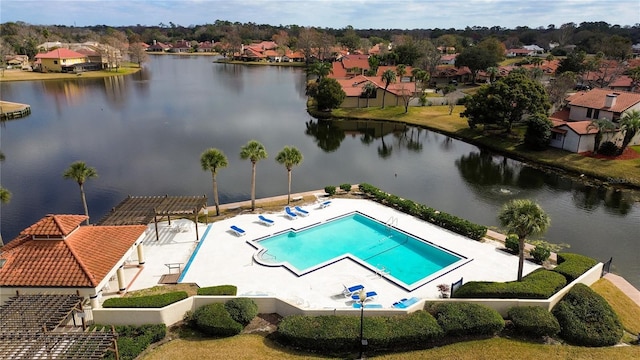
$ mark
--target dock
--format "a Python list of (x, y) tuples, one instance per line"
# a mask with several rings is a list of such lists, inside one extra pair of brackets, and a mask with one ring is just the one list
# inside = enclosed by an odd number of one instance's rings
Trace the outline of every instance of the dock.
[(31, 114), (31, 109), (30, 105), (18, 103), (4, 101), (0, 101), (0, 121), (4, 121), (9, 120), (21, 118), (25, 117)]

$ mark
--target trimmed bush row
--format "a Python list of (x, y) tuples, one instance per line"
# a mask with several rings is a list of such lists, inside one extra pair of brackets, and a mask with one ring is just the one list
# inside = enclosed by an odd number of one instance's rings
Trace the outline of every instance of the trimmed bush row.
[(561, 289), (567, 284), (565, 277), (556, 272), (543, 269), (538, 269), (523, 277), (521, 282), (516, 281), (506, 282), (483, 282), (473, 281), (463, 284), (452, 296), (456, 298), (510, 298), (533, 299), (547, 299)]
[(239, 334), (245, 326), (249, 324), (258, 313), (258, 306), (252, 299), (246, 298), (237, 298), (229, 300), (225, 303), (215, 303), (206, 305), (199, 308), (193, 313), (187, 313), (184, 320), (191, 326), (205, 334), (211, 336), (231, 336)]
[(571, 343), (582, 346), (609, 346), (617, 344), (623, 336), (623, 328), (618, 317), (606, 300), (587, 286), (583, 284), (576, 284), (558, 304), (553, 308), (552, 312), (558, 320), (561, 329), (560, 334), (561, 337)]
[(579, 277), (598, 263), (598, 261), (589, 257), (577, 254), (569, 253), (561, 253), (557, 255), (557, 261), (558, 265), (552, 270), (566, 276), (567, 282), (571, 282)]
[[(118, 334), (117, 343), (120, 359), (134, 359), (141, 353), (151, 344), (162, 340), (166, 334), (166, 326), (163, 324), (148, 324), (150, 325), (134, 326), (114, 326), (115, 330)], [(100, 325), (92, 325), (89, 330), (104, 328), (102, 327), (110, 328), (110, 326)], [(115, 353), (111, 352), (107, 352), (105, 359), (115, 359)]]
[[(298, 348), (315, 351), (321, 351), (325, 354), (332, 353), (348, 352), (359, 346), (359, 340), (360, 318), (352, 316), (305, 316), (295, 315), (284, 318), (278, 327), (277, 335), (280, 342)], [(418, 311), (407, 315), (386, 317), (365, 317), (363, 324), (363, 333), (368, 342), (368, 351), (374, 351), (400, 347), (421, 348), (427, 347), (430, 341), (440, 338), (443, 332), (434, 317), (425, 311)]]
[(425, 304), (425, 308), (435, 317), (438, 323), (443, 330), (446, 336), (456, 337), (465, 336), (492, 336), (500, 332), (505, 327), (505, 322), (498, 312), (490, 308), (483, 305), (468, 303), (449, 302), (445, 303), (429, 303)]
[(403, 212), (434, 224), (459, 234), (475, 240), (480, 240), (486, 235), (487, 227), (470, 222), (447, 213), (441, 212), (421, 204), (415, 203), (414, 201), (401, 198), (395, 195), (386, 193), (375, 187), (369, 184), (364, 183), (359, 185), (360, 191), (377, 201), (388, 206), (392, 206)]
[(536, 337), (548, 336), (552, 337), (560, 332), (560, 326), (556, 318), (547, 310), (545, 308), (533, 306), (525, 306), (521, 307), (514, 307), (508, 310), (508, 316), (511, 320), (517, 332), (524, 335)]
[(220, 285), (218, 286), (205, 287), (197, 289), (197, 295), (221, 296), (235, 296), (237, 293), (237, 287), (233, 285)]
[(103, 306), (105, 308), (161, 308), (184, 299), (188, 298), (188, 294), (184, 291), (178, 291), (164, 294), (125, 298), (111, 298), (104, 301)]

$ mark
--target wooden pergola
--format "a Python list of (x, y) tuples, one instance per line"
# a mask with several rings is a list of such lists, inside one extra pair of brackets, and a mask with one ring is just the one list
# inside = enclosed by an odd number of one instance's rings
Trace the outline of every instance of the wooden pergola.
[(171, 216), (177, 216), (186, 217), (193, 216), (193, 220), (196, 225), (196, 241), (199, 237), (197, 223), (197, 219), (199, 211), (207, 206), (207, 198), (205, 195), (201, 196), (129, 196), (110, 211), (111, 212), (101, 219), (97, 225), (148, 225), (153, 220), (155, 226), (156, 240), (159, 240), (158, 225), (158, 218), (162, 219), (166, 216), (170, 225), (171, 223)]
[(119, 353), (117, 347), (117, 335), (114, 329), (105, 330), (105, 328), (87, 331), (82, 315), (82, 328), (74, 327), (69, 331), (64, 326), (73, 318), (74, 326), (76, 313), (83, 314), (82, 309), (83, 298), (78, 295), (60, 295), (38, 294), (36, 295), (21, 295), (13, 297), (0, 307), (0, 359), (103, 359), (108, 351), (113, 351), (119, 360)]

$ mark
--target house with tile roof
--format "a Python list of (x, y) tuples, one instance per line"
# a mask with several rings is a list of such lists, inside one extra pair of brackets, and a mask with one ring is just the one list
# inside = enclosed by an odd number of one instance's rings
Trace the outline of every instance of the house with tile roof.
[(570, 96), (566, 99), (570, 112), (568, 121), (579, 121), (605, 118), (617, 123), (621, 117), (623, 113), (633, 110), (640, 110), (640, 94), (622, 91), (615, 91), (607, 89), (593, 89), (589, 91), (580, 91)]
[[(404, 106), (404, 102), (407, 97), (415, 96), (416, 90), (416, 86), (415, 82), (397, 82), (389, 84), (385, 91), (385, 84), (380, 76), (374, 77), (369, 77), (360, 75), (352, 78), (336, 79), (345, 92), (346, 96), (340, 107), (347, 108), (381, 107), (384, 98), (385, 106)], [(372, 83), (376, 87), (376, 91), (369, 96), (364, 95), (364, 88), (368, 83)]]
[(591, 126), (590, 127), (591, 121), (578, 121), (572, 122), (563, 120), (557, 117), (552, 116), (550, 119), (553, 124), (549, 146), (565, 150), (576, 153), (580, 153), (594, 150), (595, 144), (595, 139), (598, 129)]
[(35, 56), (36, 62), (39, 68), (38, 70), (44, 72), (62, 72), (64, 66), (73, 66), (71, 65), (87, 62), (87, 57), (84, 55), (74, 51), (64, 48), (60, 48), (44, 53), (40, 53)]
[(124, 277), (124, 267), (130, 257), (137, 251), (138, 266), (145, 264), (142, 243), (147, 227), (143, 225), (101, 226), (80, 226), (87, 218), (83, 215), (47, 215), (36, 223), (25, 229), (13, 240), (0, 249), (0, 303), (4, 303), (8, 298), (17, 294), (77, 294), (89, 299), (93, 308), (99, 307), (99, 298), (108, 286), (110, 278), (117, 277), (120, 292), (126, 290), (127, 283)]

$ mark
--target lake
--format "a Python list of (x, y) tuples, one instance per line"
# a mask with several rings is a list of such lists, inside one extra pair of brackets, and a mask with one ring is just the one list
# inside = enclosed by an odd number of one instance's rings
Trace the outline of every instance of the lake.
[(97, 170), (99, 177), (88, 181), (85, 186), (91, 219), (96, 222), (128, 195), (207, 195), (213, 205), (211, 174), (202, 170), (199, 161), (200, 154), (210, 146), (223, 150), (229, 159), (229, 166), (218, 171), (220, 202), (250, 200), (251, 162), (239, 159), (240, 148), (254, 138), (264, 144), (270, 156), (257, 164), (257, 198), (287, 193), (287, 170), (273, 159), (285, 145), (296, 146), (304, 155), (304, 162), (292, 171), (292, 192), (307, 191), (345, 183), (369, 183), (386, 191), (488, 226), (498, 226), (496, 215), (503, 203), (513, 198), (532, 198), (550, 214), (552, 225), (543, 238), (550, 242), (570, 244), (568, 251), (592, 256), (602, 262), (614, 257), (612, 270), (640, 288), (640, 204), (634, 203), (629, 192), (587, 185), (558, 174), (543, 171), (443, 135), (416, 127), (384, 122), (316, 120), (306, 112), (305, 75), (303, 69), (214, 63), (211, 56), (153, 56), (140, 73), (126, 77), (1, 83), (2, 100), (31, 104), (32, 114), (24, 119), (7, 121), (0, 130), (0, 147), (6, 158), (0, 167), (2, 185), (13, 193), (12, 201), (1, 208), (1, 233), (6, 243), (23, 229), (49, 213), (83, 213), (78, 184), (62, 178), (62, 173), (73, 161), (82, 160)]

